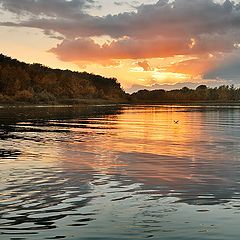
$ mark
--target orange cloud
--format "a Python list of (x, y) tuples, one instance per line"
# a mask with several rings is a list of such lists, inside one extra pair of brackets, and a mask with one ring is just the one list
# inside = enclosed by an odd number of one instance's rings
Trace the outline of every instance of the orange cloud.
[(148, 61), (146, 60), (142, 61), (137, 62), (137, 65), (142, 68), (143, 68), (144, 71), (151, 71), (152, 69)]
[(197, 76), (201, 75), (201, 76), (208, 71), (218, 64), (220, 60), (213, 57), (208, 57), (206, 58), (200, 58), (187, 60), (176, 63), (174, 63), (165, 67), (166, 70), (169, 71), (177, 73), (181, 73), (188, 74), (193, 76)]
[[(140, 39), (142, 40), (127, 38), (115, 40), (108, 44), (107, 43), (102, 45), (95, 43), (94, 40), (87, 38), (82, 38), (70, 40), (65, 40), (56, 47), (51, 49), (50, 52), (54, 53), (60, 59), (64, 61), (92, 63), (100, 63), (105, 64), (109, 62), (112, 64), (114, 60), (125, 59), (145, 59), (160, 58), (171, 57), (179, 55), (205, 55), (211, 53), (220, 53), (225, 48), (226, 52), (230, 43), (225, 46), (229, 39), (224, 39), (218, 40), (216, 35), (210, 37), (202, 37), (195, 40), (194, 45), (189, 46), (189, 42), (192, 39), (176, 38), (162, 38), (162, 37), (151, 39)], [(145, 68), (148, 67), (145, 61), (139, 63)]]
[[(131, 60), (144, 70), (141, 74), (151, 74), (149, 70), (153, 70), (155, 65), (147, 63), (160, 58), (164, 58), (184, 56), (187, 60), (173, 64), (161, 66), (161, 70), (172, 73), (180, 73), (187, 76), (193, 76), (202, 75), (218, 63), (217, 57), (232, 52), (239, 48), (240, 38), (239, 22), (240, 16), (239, 4), (232, 1), (227, 0), (222, 3), (218, 3), (214, 0), (159, 0), (153, 4), (139, 4), (133, 12), (125, 12), (114, 15), (98, 16), (92, 15), (86, 10), (98, 8), (98, 1), (92, 0), (54, 0), (50, 1), (42, 0), (0, 0), (0, 10), (6, 11), (10, 17), (7, 21), (1, 21), (0, 26), (34, 28), (41, 29), (47, 36), (59, 39), (60, 43), (49, 50), (62, 61), (75, 63), (81, 66), (86, 66), (100, 64), (104, 66), (115, 66), (124, 61)], [(205, 57), (209, 55), (218, 56), (213, 58)]]

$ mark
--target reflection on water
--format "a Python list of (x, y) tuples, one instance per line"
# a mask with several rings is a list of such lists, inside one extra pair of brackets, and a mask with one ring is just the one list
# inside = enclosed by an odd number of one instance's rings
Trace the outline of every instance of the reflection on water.
[[(88, 108), (24, 108), (0, 109), (0, 239), (98, 239), (239, 239), (240, 205), (240, 107), (234, 107), (149, 106), (121, 107), (111, 106), (101, 106)], [(173, 123), (177, 120), (178, 124)]]

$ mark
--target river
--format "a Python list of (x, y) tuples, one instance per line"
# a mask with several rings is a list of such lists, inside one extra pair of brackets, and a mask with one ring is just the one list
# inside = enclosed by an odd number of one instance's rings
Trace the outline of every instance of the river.
[(22, 240), (59, 239), (82, 240), (107, 240), (136, 239), (193, 240), (197, 239), (238, 240), (240, 233), (240, 106), (182, 106), (178, 105), (118, 106), (111, 106), (79, 107), (30, 107), (0, 108), (0, 240)]

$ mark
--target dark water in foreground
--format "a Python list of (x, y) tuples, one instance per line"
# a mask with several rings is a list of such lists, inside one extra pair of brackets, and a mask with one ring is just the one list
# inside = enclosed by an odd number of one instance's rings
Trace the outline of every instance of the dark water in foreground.
[[(240, 235), (240, 107), (191, 107), (157, 106), (113, 107), (75, 108), (48, 108), (0, 109), (0, 240), (10, 239), (14, 240), (30, 239), (34, 240), (43, 239), (156, 239), (195, 239), (238, 240)], [(179, 120), (179, 124), (174, 124), (174, 120)]]

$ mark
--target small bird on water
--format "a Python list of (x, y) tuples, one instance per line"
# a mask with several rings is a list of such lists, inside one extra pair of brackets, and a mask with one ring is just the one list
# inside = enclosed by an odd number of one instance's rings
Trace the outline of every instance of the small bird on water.
[(179, 120), (174, 120), (174, 123), (177, 124), (179, 123)]

